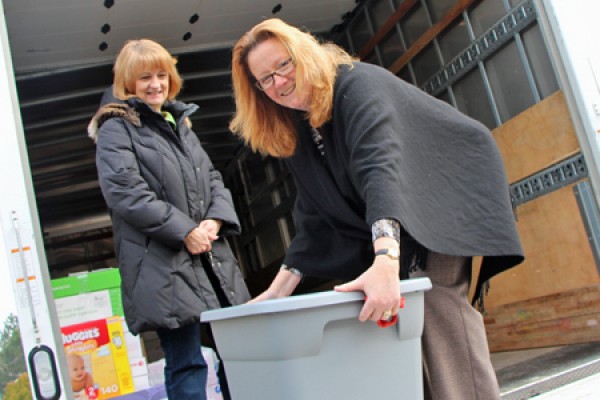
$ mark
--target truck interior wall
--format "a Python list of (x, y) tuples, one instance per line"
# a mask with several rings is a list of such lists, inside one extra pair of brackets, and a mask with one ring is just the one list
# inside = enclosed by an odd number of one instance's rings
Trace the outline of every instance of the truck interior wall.
[[(573, 188), (573, 183), (520, 205), (516, 209), (517, 223), (527, 258), (524, 263), (495, 278), (485, 301), (489, 307), (557, 293), (600, 283), (600, 278)], [(493, 131), (506, 165), (509, 182), (513, 183), (546, 169), (579, 152), (579, 145), (563, 95), (560, 90)]]

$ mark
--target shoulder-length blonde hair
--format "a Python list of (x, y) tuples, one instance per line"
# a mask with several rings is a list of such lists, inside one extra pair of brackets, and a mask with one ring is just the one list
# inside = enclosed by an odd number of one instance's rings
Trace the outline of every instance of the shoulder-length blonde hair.
[(138, 40), (130, 40), (126, 42), (117, 57), (113, 68), (114, 76), (114, 95), (122, 101), (135, 96), (135, 89), (136, 81), (142, 72), (152, 69), (157, 68), (166, 72), (169, 77), (169, 87), (168, 100), (172, 100), (177, 96), (181, 89), (182, 85), (182, 80), (175, 66), (176, 61), (170, 53), (162, 46), (158, 43), (149, 39), (142, 39)]
[(233, 48), (232, 65), (232, 78), (236, 107), (236, 112), (229, 126), (230, 130), (238, 135), (255, 151), (277, 157), (288, 157), (294, 153), (296, 144), (296, 123), (294, 111), (276, 104), (254, 85), (255, 79), (249, 69), (247, 59), (251, 50), (268, 39), (277, 39), (284, 45), (293, 61), (296, 72), (296, 90), (301, 92), (304, 87), (310, 87), (310, 103), (307, 117), (311, 126), (318, 128), (331, 118), (333, 103), (333, 89), (339, 65), (344, 64), (352, 65), (353, 58), (341, 48), (331, 43), (319, 43), (315, 37), (278, 19), (272, 18), (259, 23), (241, 37)]

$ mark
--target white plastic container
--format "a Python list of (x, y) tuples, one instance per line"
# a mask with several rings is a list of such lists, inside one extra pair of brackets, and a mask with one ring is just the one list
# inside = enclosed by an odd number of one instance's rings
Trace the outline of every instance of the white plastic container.
[(401, 281), (400, 286), (406, 305), (398, 314), (398, 323), (388, 328), (380, 328), (375, 322), (358, 322), (358, 315), (364, 302), (364, 296), (362, 292), (340, 293), (332, 291), (296, 296), (204, 312), (201, 316), (201, 321), (210, 323), (218, 350), (226, 371), (230, 390), (233, 400), (411, 400), (423, 400), (421, 353), (421, 338), (423, 327), (423, 292), (432, 288), (428, 278), (419, 278)]

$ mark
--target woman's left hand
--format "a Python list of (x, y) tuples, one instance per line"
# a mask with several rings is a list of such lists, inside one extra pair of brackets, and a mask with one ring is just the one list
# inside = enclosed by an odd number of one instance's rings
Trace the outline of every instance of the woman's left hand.
[(400, 305), (401, 297), (399, 281), (399, 262), (386, 256), (379, 256), (374, 258), (374, 264), (356, 279), (341, 285), (336, 286), (335, 290), (340, 292), (363, 291), (367, 298), (359, 315), (359, 320), (362, 322), (369, 320), (373, 321), (386, 320), (397, 314)]
[(212, 241), (218, 239), (217, 235), (211, 231), (207, 229), (206, 225), (204, 226), (201, 224), (206, 221), (202, 221), (202, 222), (199, 226), (195, 228), (188, 234), (184, 240), (184, 244), (189, 252), (194, 255), (207, 252), (212, 249)]
[(213, 219), (207, 219), (200, 222), (199, 227), (201, 229), (203, 229), (211, 234), (215, 237), (218, 238), (218, 233), (222, 225), (222, 221)]

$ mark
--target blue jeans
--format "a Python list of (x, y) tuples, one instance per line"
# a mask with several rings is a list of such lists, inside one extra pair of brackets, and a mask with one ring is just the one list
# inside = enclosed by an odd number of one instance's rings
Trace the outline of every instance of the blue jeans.
[(206, 400), (207, 365), (202, 355), (201, 346), (200, 323), (194, 323), (175, 329), (158, 329), (157, 333), (162, 348), (165, 354), (165, 386), (168, 399), (173, 400)]

